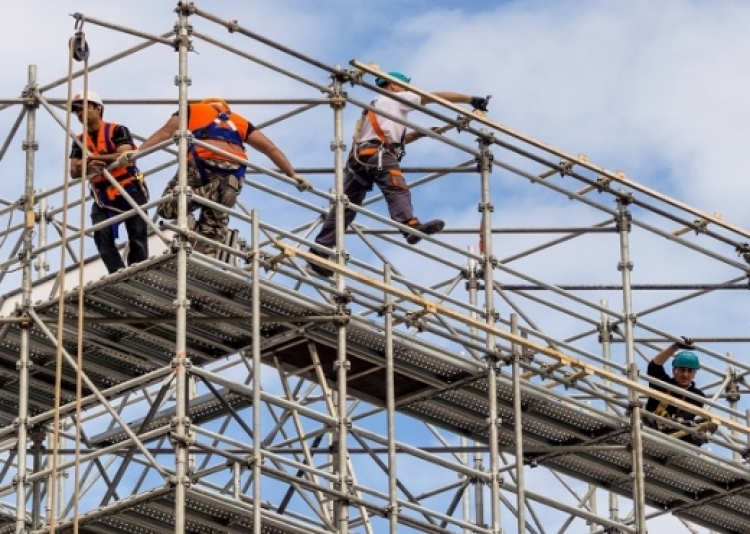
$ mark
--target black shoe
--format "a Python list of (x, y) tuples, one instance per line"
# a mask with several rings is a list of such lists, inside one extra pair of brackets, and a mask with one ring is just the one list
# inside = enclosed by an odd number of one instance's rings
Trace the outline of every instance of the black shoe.
[[(444, 221), (436, 219), (425, 223), (419, 223), (411, 228), (428, 235), (433, 235), (443, 230), (445, 225)], [(415, 234), (408, 234), (406, 238), (406, 242), (411, 245), (414, 245), (421, 241), (422, 237)]]
[[(317, 274), (325, 278), (330, 278), (334, 275), (333, 271), (321, 265), (316, 264), (309, 261), (307, 264), (308, 268)], [(324, 259), (328, 259), (330, 257), (328, 255), (313, 249), (310, 249), (309, 252)]]

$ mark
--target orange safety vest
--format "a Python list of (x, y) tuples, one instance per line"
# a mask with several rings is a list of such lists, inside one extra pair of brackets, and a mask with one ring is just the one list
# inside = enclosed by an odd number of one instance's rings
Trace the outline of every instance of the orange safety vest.
[[(232, 112), (221, 111), (212, 104), (189, 104), (189, 115), (188, 128), (195, 138), (221, 149), (243, 160), (247, 160), (244, 144), (249, 128), (249, 122), (241, 116)], [(194, 145), (189, 152), (190, 159), (201, 159), (229, 161), (226, 157), (199, 146)]]
[[(119, 124), (102, 122), (98, 131), (95, 144), (89, 134), (86, 135), (86, 148), (91, 154), (100, 155), (115, 154), (117, 149), (112, 140), (112, 134)], [(97, 175), (90, 179), (90, 183), (94, 189), (96, 193), (104, 193), (107, 199), (111, 201), (115, 199), (119, 194), (116, 188), (110, 185), (106, 178), (102, 175)], [(126, 167), (116, 167), (110, 171), (111, 175), (116, 179), (123, 188), (129, 185), (135, 180), (135, 176), (139, 173), (138, 169), (133, 165)], [(83, 133), (77, 137), (81, 141)], [(137, 148), (134, 144), (133, 149)]]

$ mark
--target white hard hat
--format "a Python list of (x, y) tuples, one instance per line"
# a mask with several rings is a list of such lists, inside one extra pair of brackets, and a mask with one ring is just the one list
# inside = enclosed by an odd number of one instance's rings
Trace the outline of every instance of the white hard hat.
[[(103, 107), (103, 102), (98, 94), (97, 94), (92, 91), (88, 91), (87, 95), (87, 99), (89, 103), (93, 103)], [(75, 94), (72, 99), (72, 102), (77, 102), (85, 100), (83, 91), (82, 91)]]

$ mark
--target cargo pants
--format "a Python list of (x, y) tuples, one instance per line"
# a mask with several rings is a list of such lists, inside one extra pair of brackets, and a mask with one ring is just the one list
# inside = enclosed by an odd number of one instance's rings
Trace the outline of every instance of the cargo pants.
[[(194, 194), (228, 208), (233, 208), (242, 188), (242, 181), (235, 176), (219, 171), (213, 170), (210, 164), (205, 165), (207, 181), (205, 185), (194, 162), (189, 160), (187, 170), (187, 186), (191, 188)], [(204, 237), (224, 244), (228, 233), (229, 215), (222, 211), (190, 201), (187, 208), (189, 213), (200, 207), (200, 215), (196, 223), (195, 232)], [(157, 213), (164, 219), (177, 219), (178, 204), (177, 196), (158, 207)], [(199, 242), (193, 247), (196, 251), (213, 257), (217, 257), (217, 249), (204, 243)], [(173, 191), (178, 185), (178, 175), (174, 176), (165, 189), (163, 195), (172, 198)], [(217, 161), (217, 166), (226, 171), (237, 169), (237, 165)]]
[[(377, 150), (373, 153), (364, 155), (361, 150), (357, 158), (350, 156), (347, 162), (344, 178), (344, 193), (352, 204), (361, 206), (368, 191), (372, 190), (373, 184), (377, 184), (383, 194), (386, 201), (391, 219), (404, 224), (409, 224), (414, 218), (411, 193), (401, 171), (398, 159), (390, 152), (384, 150), (380, 156)], [(315, 242), (329, 248), (335, 245), (336, 210), (334, 208), (329, 211)], [(346, 208), (344, 217), (346, 228), (353, 221), (357, 213)]]

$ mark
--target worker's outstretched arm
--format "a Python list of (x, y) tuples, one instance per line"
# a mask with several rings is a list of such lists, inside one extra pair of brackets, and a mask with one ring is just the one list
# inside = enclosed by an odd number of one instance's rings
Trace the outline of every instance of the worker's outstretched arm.
[[(474, 109), (486, 112), (489, 100), (490, 97), (473, 96), (460, 93), (439, 91), (433, 93), (434, 96), (448, 101), (454, 103), (469, 103)], [(434, 99), (422, 95), (421, 100), (422, 105), (434, 102)]]
[(258, 130), (253, 130), (247, 136), (245, 140), (247, 144), (267, 157), (285, 174), (296, 181), (297, 187), (300, 191), (308, 191), (313, 187), (304, 177), (297, 174), (284, 153), (269, 139), (264, 134)]
[(173, 137), (179, 128), (179, 118), (177, 115), (173, 115), (167, 122), (147, 139), (144, 142), (139, 148), (141, 151), (156, 145)]
[(676, 342), (675, 344), (670, 345), (658, 353), (652, 360), (655, 363), (662, 366), (676, 353), (678, 348)]
[(148, 138), (144, 142), (138, 150), (131, 150), (120, 151), (116, 159), (119, 165), (125, 166), (130, 163), (138, 156), (138, 152), (156, 145), (171, 138), (179, 127), (179, 116), (173, 115), (165, 124)]
[(655, 363), (663, 366), (678, 350), (687, 348), (691, 347), (693, 343), (693, 339), (689, 337), (684, 336), (682, 337), (683, 341), (681, 342), (676, 342), (667, 347), (658, 353), (652, 360)]
[(295, 173), (294, 169), (285, 155), (271, 140), (258, 130), (253, 130), (245, 139), (247, 144), (267, 157), (284, 173), (290, 177), (294, 177)]

